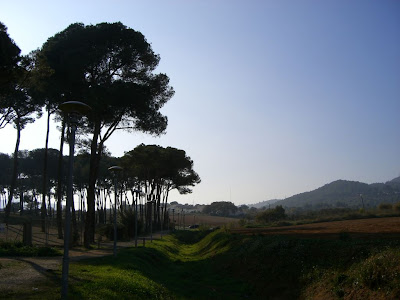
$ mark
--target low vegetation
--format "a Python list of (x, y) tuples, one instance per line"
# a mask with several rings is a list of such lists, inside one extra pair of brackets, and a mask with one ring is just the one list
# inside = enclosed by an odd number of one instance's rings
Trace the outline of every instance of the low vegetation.
[[(229, 229), (223, 228), (212, 232), (204, 230), (188, 231), (178, 231), (160, 240), (149, 243), (144, 247), (125, 249), (120, 251), (117, 258), (111, 256), (72, 263), (70, 269), (70, 299), (246, 299), (400, 299), (400, 268), (398, 264), (400, 257), (400, 241), (392, 239), (357, 239), (344, 232), (334, 239), (317, 239), (282, 236), (243, 235), (230, 233)], [(32, 297), (50, 299), (59, 294), (59, 278), (51, 289), (47, 286), (42, 294), (40, 289)], [(19, 296), (18, 291), (9, 298)], [(60, 269), (56, 275), (60, 278)]]
[(58, 256), (63, 254), (58, 249), (51, 247), (26, 246), (21, 242), (12, 242), (4, 241), (0, 240), (0, 257), (9, 256), (16, 256), (33, 257), (37, 257), (35, 256), (41, 257)]
[(312, 211), (299, 211), (295, 209), (285, 209), (280, 206), (279, 205), (273, 208), (261, 210), (256, 213), (254, 217), (250, 218), (244, 218), (240, 219), (239, 224), (244, 227), (252, 228), (257, 227), (264, 227), (287, 226), (336, 221), (361, 219), (378, 218), (395, 217), (400, 216), (400, 202), (393, 205), (384, 203), (375, 208), (370, 208), (366, 210), (362, 209), (346, 208), (328, 208)]

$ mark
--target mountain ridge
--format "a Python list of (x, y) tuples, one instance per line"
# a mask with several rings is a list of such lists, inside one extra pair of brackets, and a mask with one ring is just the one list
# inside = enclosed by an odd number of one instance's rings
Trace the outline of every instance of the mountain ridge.
[(269, 207), (274, 207), (278, 205), (288, 208), (294, 207), (312, 210), (327, 208), (343, 207), (356, 208), (363, 208), (374, 207), (382, 203), (395, 203), (400, 201), (400, 176), (384, 183), (376, 183), (368, 184), (357, 181), (352, 181), (340, 179), (326, 184), (314, 190), (297, 194), (287, 198), (278, 200), (276, 199), (264, 201), (249, 206), (260, 208), (264, 206)]

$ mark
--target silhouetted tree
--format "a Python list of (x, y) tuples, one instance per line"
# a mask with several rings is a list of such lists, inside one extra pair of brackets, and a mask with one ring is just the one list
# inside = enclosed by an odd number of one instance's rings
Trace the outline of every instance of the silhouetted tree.
[(18, 154), (20, 142), (21, 132), (28, 123), (34, 122), (35, 119), (30, 116), (34, 113), (41, 114), (41, 107), (40, 103), (34, 101), (28, 92), (28, 82), (32, 65), (30, 57), (20, 57), (20, 49), (8, 35), (6, 31), (7, 29), (5, 25), (0, 22), (0, 51), (1, 55), (0, 68), (0, 127), (3, 127), (11, 123), (17, 131), (17, 135), (13, 160), (13, 168), (9, 193), (8, 202), (6, 207), (5, 218), (7, 223), (11, 208), (11, 204), (13, 199), (17, 181), (18, 165)]
[(272, 209), (267, 209), (261, 212), (256, 215), (256, 220), (259, 222), (263, 223), (267, 223), (281, 220), (286, 218), (285, 209), (280, 205), (279, 205)]
[(218, 216), (230, 216), (234, 215), (237, 211), (238, 209), (232, 202), (222, 201), (220, 202), (214, 202), (209, 205), (205, 206), (202, 213)]
[(18, 75), (18, 64), (21, 59), (20, 54), (20, 49), (15, 43), (9, 36), (7, 32), (7, 28), (4, 24), (0, 22), (0, 128), (2, 128), (12, 121), (12, 111), (9, 107), (5, 105), (4, 99), (11, 93), (13, 92), (15, 84), (18, 80), (17, 73)]
[(169, 85), (169, 78), (164, 74), (152, 74), (159, 61), (159, 56), (155, 54), (142, 34), (119, 23), (104, 23), (86, 26), (77, 22), (49, 39), (43, 46), (41, 54), (49, 66), (54, 72), (50, 79), (61, 95), (70, 100), (80, 100), (91, 106), (93, 110), (89, 120), (87, 131), (91, 133), (91, 154), (89, 182), (87, 201), (87, 214), (85, 222), (85, 246), (89, 246), (94, 239), (95, 205), (95, 188), (102, 151), (105, 142), (118, 127), (127, 130), (138, 130), (158, 135), (165, 131), (168, 119), (158, 111), (173, 96), (173, 91)]
[(187, 156), (185, 151), (170, 147), (164, 148), (157, 145), (147, 145), (141, 144), (134, 149), (126, 153), (122, 159), (122, 164), (124, 167), (125, 180), (130, 180), (137, 189), (142, 189), (147, 196), (146, 200), (156, 202), (152, 206), (154, 210), (153, 215), (158, 225), (164, 218), (169, 192), (174, 189), (177, 189), (179, 193), (184, 194), (192, 192), (190, 187), (200, 183), (200, 177), (193, 169), (193, 161)]

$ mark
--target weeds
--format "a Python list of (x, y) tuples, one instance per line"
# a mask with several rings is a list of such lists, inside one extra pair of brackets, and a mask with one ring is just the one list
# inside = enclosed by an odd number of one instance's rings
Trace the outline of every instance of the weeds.
[(62, 255), (58, 249), (50, 247), (25, 246), (22, 242), (8, 242), (0, 240), (0, 257), (9, 256), (22, 256), (29, 257), (38, 256), (42, 257), (49, 256), (57, 256)]

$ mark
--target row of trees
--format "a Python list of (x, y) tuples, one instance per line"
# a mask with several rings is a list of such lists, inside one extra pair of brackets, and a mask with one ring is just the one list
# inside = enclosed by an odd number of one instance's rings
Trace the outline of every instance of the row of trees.
[[(12, 123), (17, 132), (6, 214), (6, 220), (10, 212), (11, 204), (17, 187), (19, 147), (21, 132), (28, 123), (32, 122), (45, 111), (47, 116), (47, 132), (45, 142), (41, 194), (42, 219), (46, 210), (46, 198), (48, 187), (48, 140), (50, 119), (53, 114), (61, 123), (60, 146), (58, 159), (57, 198), (57, 212), (60, 211), (62, 192), (62, 156), (66, 130), (65, 118), (61, 115), (58, 109), (59, 104), (66, 101), (77, 100), (88, 104), (92, 109), (91, 113), (80, 121), (78, 133), (82, 145), (88, 147), (88, 157), (85, 229), (84, 243), (87, 248), (94, 239), (95, 215), (97, 186), (99, 177), (101, 160), (104, 155), (104, 144), (116, 130), (140, 131), (155, 135), (159, 135), (165, 132), (168, 118), (160, 113), (160, 109), (174, 94), (167, 75), (154, 73), (160, 59), (140, 32), (131, 29), (119, 23), (104, 23), (86, 26), (80, 23), (73, 24), (61, 32), (48, 39), (41, 48), (25, 56), (20, 55), (20, 49), (8, 35), (6, 26), (0, 22), (0, 129)], [(160, 191), (159, 184), (155, 181), (147, 184), (147, 189)], [(181, 186), (180, 192), (185, 192)]]
[[(185, 151), (170, 147), (165, 148), (155, 145), (147, 145), (141, 144), (121, 157), (104, 156), (100, 164), (95, 196), (95, 202), (97, 214), (96, 222), (105, 224), (107, 220), (112, 220), (110, 209), (114, 200), (111, 196), (114, 188), (114, 180), (117, 179), (119, 195), (117, 207), (120, 213), (128, 211), (133, 212), (137, 209), (138, 220), (145, 221), (144, 229), (149, 228), (151, 221), (156, 226), (161, 226), (161, 222), (168, 219), (167, 211), (168, 195), (171, 190), (176, 189), (182, 194), (191, 193), (191, 187), (200, 182), (200, 178), (193, 168), (193, 161), (186, 155)], [(31, 213), (37, 215), (45, 209), (45, 216), (54, 216), (54, 212), (59, 210), (52, 203), (58, 203), (57, 194), (58, 171), (57, 167), (59, 151), (54, 149), (48, 149), (48, 163), (50, 167), (46, 182), (48, 201), (45, 206), (37, 200), (42, 184), (42, 168), (45, 149), (36, 149), (29, 151), (20, 151), (17, 186), (16, 191), (19, 196), (19, 213), (23, 215), (26, 208)], [(82, 152), (75, 157), (74, 164), (74, 193), (79, 201), (79, 213), (87, 209), (83, 200), (88, 193), (90, 165), (90, 153)], [(0, 154), (0, 167), (2, 171), (0, 178), (0, 190), (3, 206), (7, 198), (7, 192), (10, 188), (10, 176), (8, 171), (12, 169), (12, 157), (6, 154)], [(119, 165), (123, 167), (123, 171), (116, 179), (107, 168), (113, 165)], [(62, 238), (61, 213), (57, 214), (59, 238)], [(73, 204), (73, 224), (76, 224), (76, 209)], [(151, 203), (152, 211), (147, 210), (146, 203)], [(68, 157), (63, 157), (63, 164), (67, 165)], [(66, 190), (63, 178), (62, 191)], [(106, 215), (109, 210), (109, 219)]]

